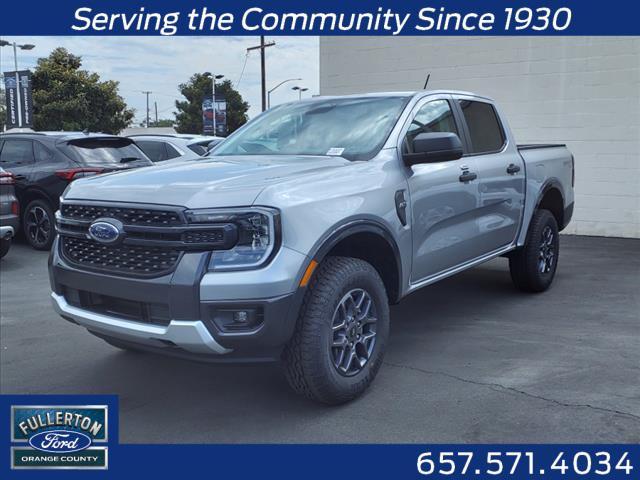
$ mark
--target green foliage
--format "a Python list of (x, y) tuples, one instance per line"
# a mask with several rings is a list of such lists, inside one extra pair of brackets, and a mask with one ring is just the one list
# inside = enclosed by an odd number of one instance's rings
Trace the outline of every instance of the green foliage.
[(150, 122), (150, 127), (173, 127), (175, 120), (171, 119), (159, 119), (157, 122), (153, 121)]
[(118, 93), (119, 81), (101, 81), (99, 75), (81, 69), (81, 57), (72, 54), (63, 48), (56, 48), (48, 57), (39, 59), (33, 77), (34, 130), (53, 130), (80, 131), (86, 129), (92, 132), (100, 132), (116, 134), (131, 124), (134, 114), (133, 110), (127, 108), (125, 101)]
[[(176, 130), (180, 133), (203, 133), (202, 104), (204, 98), (211, 95), (212, 87), (212, 77), (197, 73), (192, 76), (188, 82), (179, 85), (180, 92), (188, 100), (184, 101), (176, 101), (176, 107), (178, 111), (176, 115)], [(227, 125), (228, 133), (231, 133), (248, 121), (247, 113), (249, 106), (248, 102), (244, 101), (238, 91), (234, 89), (230, 80), (225, 80), (216, 84), (216, 97), (225, 97), (227, 104)]]

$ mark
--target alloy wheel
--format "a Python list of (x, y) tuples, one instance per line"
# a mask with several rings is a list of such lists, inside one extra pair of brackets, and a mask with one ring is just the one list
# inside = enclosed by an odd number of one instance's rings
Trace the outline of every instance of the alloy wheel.
[(541, 237), (538, 259), (538, 269), (539, 273), (548, 273), (552, 270), (555, 260), (555, 236), (551, 226), (546, 226), (543, 230)]
[(44, 208), (36, 205), (31, 208), (27, 213), (26, 218), (26, 231), (29, 238), (33, 244), (40, 245), (46, 244), (51, 234), (51, 220)]
[(368, 292), (363, 289), (353, 289), (343, 296), (334, 312), (332, 324), (332, 343), (330, 347), (333, 365), (340, 374), (346, 376), (354, 376), (362, 370), (370, 359), (376, 342), (376, 328), (377, 320), (374, 302)]

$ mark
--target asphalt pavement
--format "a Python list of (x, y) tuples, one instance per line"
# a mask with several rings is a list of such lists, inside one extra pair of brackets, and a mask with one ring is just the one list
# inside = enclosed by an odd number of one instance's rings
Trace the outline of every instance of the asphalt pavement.
[(214, 365), (117, 350), (80, 328), (57, 317), (50, 303), (46, 253), (36, 251), (17, 243), (0, 263), (0, 389), (1, 393), (46, 394), (118, 394), (120, 402), (120, 441), (127, 443), (208, 443), (441, 442), (464, 443), (495, 442), (640, 442), (640, 240), (562, 236), (559, 269), (553, 287), (546, 293), (534, 295), (517, 292), (510, 282), (506, 260), (501, 258), (416, 292), (392, 309), (392, 331), (385, 363), (372, 387), (362, 398), (341, 407), (316, 405), (291, 393), (277, 365)]

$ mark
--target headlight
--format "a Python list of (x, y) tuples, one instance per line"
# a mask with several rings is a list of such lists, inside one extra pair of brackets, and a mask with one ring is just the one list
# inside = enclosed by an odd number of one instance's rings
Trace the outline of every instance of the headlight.
[(237, 227), (237, 244), (229, 250), (213, 250), (209, 265), (209, 270), (220, 271), (252, 269), (257, 268), (267, 262), (274, 252), (279, 239), (279, 214), (277, 210), (264, 207), (253, 207), (244, 209), (225, 209), (191, 210), (186, 212), (186, 216), (189, 223), (202, 224), (209, 224), (232, 223)]

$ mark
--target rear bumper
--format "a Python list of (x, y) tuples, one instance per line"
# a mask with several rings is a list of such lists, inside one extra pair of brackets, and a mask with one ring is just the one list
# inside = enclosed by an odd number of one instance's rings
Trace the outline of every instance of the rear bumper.
[[(157, 278), (145, 279), (116, 276), (80, 270), (69, 264), (60, 256), (57, 238), (50, 254), (49, 269), (54, 308), (62, 317), (87, 329), (90, 333), (107, 339), (112, 338), (139, 348), (206, 361), (257, 361), (277, 359), (293, 332), (304, 291), (295, 287), (299, 269), (304, 266), (304, 256), (289, 250), (281, 250), (269, 266), (261, 270), (261, 283), (256, 282), (256, 271), (219, 274), (206, 272), (209, 253), (185, 253), (173, 273)], [(216, 321), (220, 311), (254, 309), (260, 321), (245, 329), (225, 329)]]
[(1, 227), (0, 225), (0, 240), (8, 240), (12, 238), (15, 234), (15, 232), (14, 228), (15, 227), (2, 225)]

